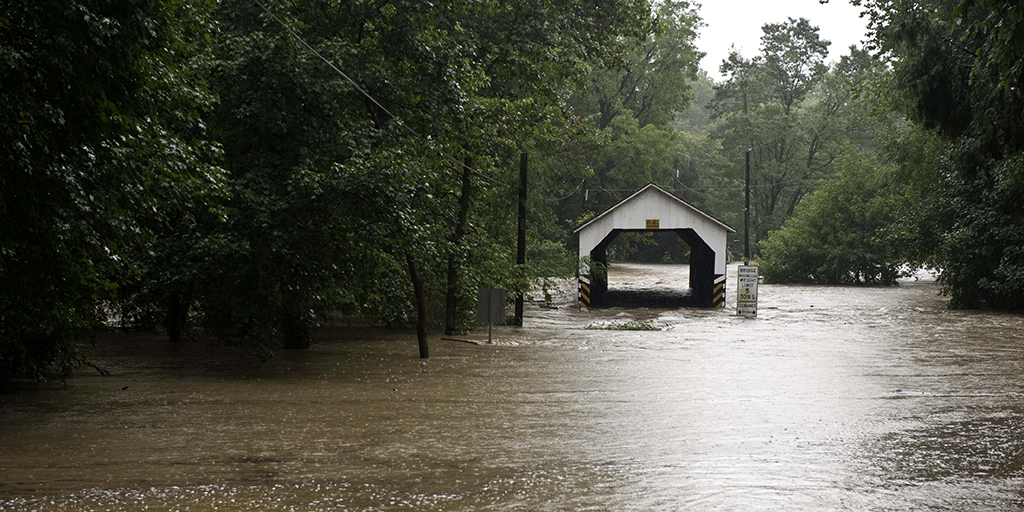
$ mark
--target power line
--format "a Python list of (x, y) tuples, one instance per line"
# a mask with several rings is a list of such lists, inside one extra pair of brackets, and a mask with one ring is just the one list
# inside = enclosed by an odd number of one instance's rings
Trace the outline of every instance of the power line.
[[(737, 190), (741, 190), (745, 188), (744, 184), (715, 187), (708, 187), (700, 189), (695, 189), (677, 181), (677, 185), (692, 192), (699, 193), (706, 193), (720, 191)], [(772, 183), (764, 183), (757, 185), (752, 185), (750, 189), (763, 189), (813, 179), (811, 178), (794, 178), (787, 180), (783, 180)], [(606, 189), (602, 187), (597, 187), (592, 190), (600, 190), (611, 193), (623, 192), (632, 193), (639, 189)], [(672, 186), (667, 186), (667, 188), (675, 188)]]
[[(355, 81), (314, 48), (297, 33), (259, 0), (252, 0), (309, 51), (355, 88), (361, 94), (392, 119), (400, 126), (414, 136), (427, 142), (430, 147), (446, 158), (455, 163), (457, 167), (466, 169), (483, 179), (494, 184), (512, 188), (513, 186), (491, 177), (470, 166), (434, 144), (430, 137), (424, 137), (402, 121), (399, 117), (390, 111)], [(701, 193), (719, 190), (728, 190), (742, 188), (744, 186), (711, 188), (700, 190), (693, 189), (680, 183), (679, 185), (693, 192)], [(759, 150), (787, 136), (783, 134), (757, 145)], [(803, 179), (794, 179), (767, 185), (760, 185), (753, 188), (759, 188), (799, 181)], [(568, 195), (557, 200), (564, 199), (572, 195), (584, 185), (585, 179)], [(635, 190), (610, 190), (598, 187), (607, 192), (632, 192)]]
[(566, 195), (562, 197), (556, 198), (555, 201), (561, 201), (568, 198), (575, 194), (576, 194), (576, 192), (582, 189), (584, 183), (585, 183), (586, 179), (584, 178), (577, 187), (574, 187), (574, 189)]
[(322, 55), (259, 0), (252, 0), (309, 51), (355, 88), (360, 93), (403, 128), (414, 136), (427, 142), (430, 147), (453, 162), (460, 168), (464, 168), (475, 174), (481, 178), (494, 184), (512, 188), (512, 186), (488, 176), (460, 160), (434, 144), (429, 137), (422, 136), (386, 108), (349, 76)]

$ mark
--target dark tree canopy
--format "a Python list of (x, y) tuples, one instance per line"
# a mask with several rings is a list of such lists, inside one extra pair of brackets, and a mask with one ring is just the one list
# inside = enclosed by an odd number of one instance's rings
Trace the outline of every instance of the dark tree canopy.
[(197, 35), (210, 30), (206, 3), (173, 1), (129, 2), (11, 0), (0, 7), (0, 101), (0, 235), (0, 371), (0, 377), (19, 374), (37, 378), (67, 375), (79, 359), (74, 342), (106, 319), (102, 300), (114, 298), (121, 283), (144, 263), (155, 229), (189, 205), (198, 202), (221, 181), (218, 169), (210, 165), (216, 146), (205, 138), (201, 114), (213, 101), (202, 78), (204, 43)]
[(883, 96), (890, 107), (920, 124), (897, 131), (890, 149), (907, 189), (903, 212), (908, 222), (902, 228), (902, 241), (910, 258), (937, 266), (953, 307), (988, 307), (1018, 309), (1024, 306), (1024, 172), (1024, 130), (1020, 115), (1024, 108), (1021, 86), (1022, 33), (1019, 23), (1005, 23), (1022, 12), (1016, 2), (944, 0), (861, 2), (871, 16), (875, 47), (892, 67), (891, 85)]
[[(561, 154), (591, 144), (595, 137), (577, 129), (564, 100), (598, 67), (618, 66), (658, 25), (646, 0), (486, 2), (318, 2), (306, 0), (62, 2), (13, 0), (0, 6), (0, 99), (6, 107), (0, 115), (0, 286), (0, 381), (17, 375), (38, 379), (66, 375), (83, 360), (76, 349), (80, 338), (107, 324), (165, 329), (172, 340), (189, 339), (199, 327), (269, 358), (274, 348), (308, 348), (312, 330), (331, 312), (360, 315), (400, 325), (444, 317), (450, 330), (467, 325), (476, 286), (497, 284), (522, 294), (534, 280), (575, 271), (564, 242), (567, 220), (553, 220), (554, 194), (533, 199), (532, 262), (522, 269), (508, 263), (515, 242), (508, 237), (515, 162), (524, 150), (536, 153), (536, 183), (560, 186), (582, 174), (586, 164)], [(672, 57), (678, 65), (691, 70), (690, 53)], [(663, 117), (673, 107), (645, 106)], [(665, 88), (665, 94), (685, 97), (685, 89)]]

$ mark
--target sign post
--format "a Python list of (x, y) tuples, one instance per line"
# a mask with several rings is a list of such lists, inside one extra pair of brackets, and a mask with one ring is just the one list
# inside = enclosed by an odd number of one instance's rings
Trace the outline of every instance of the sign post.
[(755, 318), (757, 315), (757, 295), (758, 273), (758, 266), (742, 265), (738, 267), (737, 300), (737, 314), (744, 317)]
[(480, 288), (478, 293), (477, 316), (477, 321), (488, 323), (488, 344), (492, 344), (492, 324), (504, 322), (505, 318), (505, 290), (498, 288)]

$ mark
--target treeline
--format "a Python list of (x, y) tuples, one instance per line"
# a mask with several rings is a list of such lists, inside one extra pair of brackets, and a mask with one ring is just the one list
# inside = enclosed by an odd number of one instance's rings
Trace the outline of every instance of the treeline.
[[(0, 167), (0, 381), (16, 375), (42, 379), (66, 376), (84, 361), (77, 347), (104, 324), (165, 329), (174, 342), (190, 337), (198, 326), (230, 342), (250, 345), (263, 358), (276, 349), (309, 347), (312, 329), (333, 312), (360, 315), (395, 325), (418, 325), (423, 357), (426, 327), (453, 333), (469, 326), (478, 286), (499, 286), (521, 295), (531, 283), (574, 274), (577, 262), (569, 243), (572, 226), (585, 210), (583, 184), (609, 137), (589, 121), (590, 100), (577, 96), (601, 72), (609, 81), (629, 77), (631, 87), (601, 96), (613, 104), (607, 112), (631, 111), (646, 124), (667, 122), (671, 112), (687, 106), (686, 79), (694, 76), (699, 56), (692, 44), (699, 19), (688, 2), (663, 2), (654, 9), (646, 0), (481, 2), (262, 0), (43, 1), (13, 0), (0, 6)], [(515, 264), (519, 161), (529, 155), (528, 265)]]
[(849, 282), (893, 282), (901, 269), (929, 266), (939, 270), (944, 293), (949, 294), (951, 307), (1024, 310), (1024, 109), (1021, 78), (1024, 71), (1024, 32), (1021, 24), (1024, 8), (1019, 2), (959, 0), (894, 1), (856, 0), (870, 20), (870, 49), (881, 65), (862, 81), (853, 100), (868, 99), (874, 134), (871, 150), (850, 152), (836, 160), (838, 174), (794, 208), (795, 215), (763, 243), (763, 268), (767, 277), (779, 281), (844, 283)]
[[(873, 21), (873, 45), (828, 62), (828, 45), (806, 19), (765, 24), (760, 53), (748, 58), (735, 53), (721, 65), (725, 78), (717, 83), (698, 71), (694, 41), (702, 23), (694, 4), (667, 0), (468, 2), (265, 0), (184, 1), (10, 0), (0, 7), (0, 377), (60, 378), (84, 362), (78, 346), (106, 324), (164, 330), (176, 342), (207, 331), (228, 342), (249, 345), (263, 358), (280, 348), (308, 348), (313, 330), (334, 311), (417, 328), (424, 357), (427, 328), (453, 333), (470, 326), (477, 288), (497, 285), (513, 296), (576, 273), (572, 228), (651, 181), (736, 227), (742, 227), (744, 155), (751, 150), (753, 239), (766, 276), (781, 281), (891, 283), (906, 264), (937, 266), (955, 306), (1020, 308), (1024, 284), (1024, 248), (1019, 36), (1000, 20), (1020, 18), (1016, 3), (949, 0), (862, 2)], [(527, 264), (515, 264), (519, 168), (525, 154), (529, 169)], [(622, 236), (629, 252), (657, 261), (648, 239)], [(740, 232), (729, 244), (733, 257), (741, 255)]]

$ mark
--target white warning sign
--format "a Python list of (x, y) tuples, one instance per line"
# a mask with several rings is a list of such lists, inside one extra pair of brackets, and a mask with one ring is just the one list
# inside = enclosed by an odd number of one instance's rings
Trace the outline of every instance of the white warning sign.
[(757, 298), (758, 270), (758, 266), (742, 265), (738, 267), (737, 298), (737, 315), (753, 318), (757, 316)]

